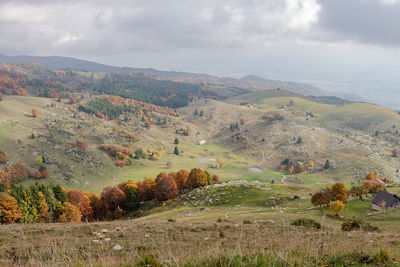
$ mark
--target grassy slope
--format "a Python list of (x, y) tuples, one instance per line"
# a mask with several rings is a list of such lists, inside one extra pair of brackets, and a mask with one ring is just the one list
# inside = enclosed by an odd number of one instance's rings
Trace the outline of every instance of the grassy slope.
[[(373, 257), (380, 247), (390, 252), (391, 256), (400, 258), (399, 234), (396, 223), (400, 218), (399, 210), (378, 213), (370, 215), (370, 202), (354, 200), (348, 202), (343, 215), (347, 218), (355, 216), (379, 227), (380, 232), (342, 232), (339, 227), (345, 219), (332, 216), (325, 216), (321, 210), (311, 206), (308, 193), (316, 191), (318, 187), (288, 186), (241, 182), (226, 184), (195, 190), (163, 205), (148, 209), (144, 208), (141, 218), (108, 222), (69, 224), (46, 224), (1, 226), (0, 241), (0, 259), (3, 266), (15, 264), (30, 265), (100, 265), (132, 264), (144, 255), (152, 255), (164, 264), (181, 264), (190, 261), (192, 265), (200, 265), (199, 261), (218, 255), (223, 255), (231, 260), (234, 254), (247, 255), (262, 253), (272, 257), (270, 265), (279, 260), (286, 266), (295, 264), (305, 266), (321, 263), (335, 265), (341, 263), (345, 254), (355, 253), (347, 259), (347, 264), (356, 258), (357, 253)], [(311, 218), (321, 223), (325, 229), (318, 231), (290, 226), (290, 223), (296, 218)], [(120, 252), (112, 249), (117, 243), (123, 247)], [(101, 238), (94, 233), (108, 230)], [(298, 201), (290, 199), (293, 195), (301, 197)], [(272, 188), (265, 191), (261, 188)], [(41, 242), (36, 242), (40, 238)]]
[[(104, 121), (80, 112), (75, 119), (73, 115), (72, 106), (42, 98), (7, 97), (0, 105), (0, 149), (5, 151), (11, 162), (21, 160), (34, 169), (38, 167), (35, 161), (37, 156), (42, 155), (51, 160), (49, 167), (51, 178), (45, 182), (57, 182), (73, 188), (79, 188), (87, 190), (99, 191), (106, 186), (130, 179), (137, 181), (141, 180), (145, 177), (154, 177), (161, 171), (173, 171), (201, 167), (219, 175), (225, 180), (231, 180), (247, 178), (268, 181), (272, 179), (279, 180), (280, 174), (276, 172), (267, 170), (263, 173), (248, 173), (248, 167), (256, 164), (259, 160), (259, 156), (255, 157), (240, 153), (233, 153), (230, 149), (215, 143), (204, 134), (202, 128), (191, 124), (180, 118), (171, 118), (166, 128), (154, 124), (151, 129), (142, 128), (140, 120), (134, 119), (126, 124), (115, 121)], [(140, 141), (129, 145), (133, 151), (139, 148), (150, 148), (157, 150), (161, 144), (166, 148), (160, 161), (153, 161), (141, 159), (136, 161), (133, 167), (120, 168), (115, 166), (113, 160), (97, 148), (102, 143), (121, 145), (122, 141), (113, 132), (113, 128), (140, 136)], [(198, 161), (203, 158), (223, 159), (226, 163), (226, 167), (216, 170), (210, 168), (211, 163), (202, 163)], [(86, 141), (89, 145), (87, 152), (79, 153), (72, 151), (71, 144), (77, 140)], [(178, 130), (190, 126), (192, 133), (188, 138), (174, 132)], [(181, 152), (178, 157), (173, 154), (175, 137), (179, 138), (180, 142), (178, 146)], [(30, 116), (32, 108), (38, 108), (40, 115), (36, 120)], [(201, 139), (207, 139), (207, 144), (200, 146), (195, 144)], [(171, 170), (165, 167), (168, 160), (173, 164)], [(40, 137), (32, 140), (28, 137), (33, 133)], [(52, 102), (55, 106), (51, 107)]]
[[(323, 165), (326, 159), (330, 159), (336, 168), (323, 172), (305, 173), (284, 179), (288, 183), (312, 184), (337, 180), (353, 180), (364, 176), (366, 172), (377, 169), (385, 176), (395, 179), (398, 161), (390, 156), (392, 148), (396, 146), (399, 138), (394, 133), (393, 125), (400, 125), (400, 118), (395, 112), (376, 106), (358, 103), (341, 106), (316, 103), (302, 98), (282, 96), (266, 91), (261, 91), (228, 101), (235, 103), (239, 101), (257, 102), (257, 107), (251, 108), (210, 100), (201, 100), (179, 110), (183, 114), (183, 118), (172, 118), (166, 127), (154, 125), (149, 131), (142, 127), (139, 119), (133, 119), (129, 124), (101, 120), (80, 112), (77, 118), (73, 118), (71, 106), (55, 102), (55, 107), (48, 106), (53, 100), (40, 98), (7, 97), (5, 101), (0, 102), (0, 149), (5, 150), (12, 163), (21, 159), (33, 168), (37, 168), (35, 158), (40, 155), (53, 159), (54, 163), (50, 165), (51, 181), (58, 182), (70, 187), (98, 191), (104, 187), (130, 179), (137, 181), (147, 177), (153, 177), (161, 171), (174, 171), (184, 168), (201, 167), (219, 175), (226, 181), (243, 179), (280, 182), (285, 174), (275, 170), (279, 165), (279, 161), (286, 157), (297, 159), (314, 159), (317, 168)], [(119, 144), (123, 141), (113, 134), (113, 128), (140, 136), (141, 140), (137, 143), (130, 145), (133, 150), (143, 147), (157, 149), (162, 144), (166, 149), (160, 161), (140, 160), (136, 161), (133, 167), (121, 168), (115, 167), (111, 158), (96, 148), (100, 143)], [(240, 142), (232, 143), (229, 128), (230, 123), (238, 121), (244, 117), (247, 123), (242, 126), (252, 148), (245, 150)], [(278, 111), (284, 114), (285, 120), (267, 125), (260, 119), (268, 111)], [(89, 143), (88, 153), (78, 155), (72, 151), (70, 144), (77, 140), (83, 140)], [(210, 163), (199, 163), (200, 158), (209, 158), (222, 159), (227, 163), (226, 167), (219, 169), (210, 169)], [(175, 136), (180, 139), (179, 150), (184, 153), (179, 156), (173, 155)], [(191, 128), (191, 136), (185, 137), (174, 132), (187, 126)], [(32, 108), (38, 108), (41, 115), (39, 119), (33, 119), (30, 115)], [(307, 119), (304, 115), (296, 116), (292, 114), (293, 109), (301, 114), (312, 112), (316, 117)], [(264, 173), (250, 173), (248, 167), (261, 167)], [(47, 138), (30, 140), (28, 136), (33, 132)], [(193, 116), (194, 109), (203, 110), (203, 117)], [(289, 109), (283, 107), (291, 100), (295, 100), (295, 106)], [(303, 139), (303, 144), (297, 146), (294, 140), (300, 135)], [(200, 146), (195, 144), (202, 139), (207, 140), (207, 144)], [(169, 160), (172, 164), (171, 170), (166, 169), (165, 165)], [(378, 137), (374, 137), (375, 128), (381, 132)], [(266, 161), (262, 161), (261, 149), (264, 153)], [(261, 142), (262, 136), (267, 141)], [(279, 94), (287, 92), (282, 89)], [(67, 174), (70, 180), (64, 179)], [(48, 130), (44, 124), (50, 125)]]
[[(400, 124), (400, 117), (396, 112), (373, 105), (361, 103), (355, 103), (343, 105), (331, 105), (318, 103), (302, 98), (294, 96), (282, 96), (286, 91), (273, 90), (256, 92), (229, 99), (224, 103), (216, 101), (210, 101), (205, 103), (202, 99), (181, 110), (188, 121), (194, 124), (202, 125), (217, 143), (231, 148), (233, 151), (242, 152), (253, 156), (260, 155), (260, 150), (264, 151), (267, 160), (259, 166), (271, 169), (277, 168), (281, 160), (286, 157), (306, 161), (310, 159), (314, 160), (316, 168), (321, 168), (328, 158), (334, 167), (328, 172), (307, 173), (296, 176), (305, 184), (332, 180), (352, 180), (364, 177), (366, 173), (376, 169), (385, 176), (398, 180), (398, 159), (391, 157), (391, 151), (400, 141), (400, 136), (396, 131)], [(245, 152), (240, 144), (232, 142), (228, 128), (230, 123), (238, 122), (243, 117), (247, 122), (241, 129), (242, 134), (248, 138), (250, 144), (258, 148), (253, 147)], [(284, 120), (268, 124), (260, 118), (268, 112), (279, 112), (284, 116)], [(194, 109), (203, 110), (205, 114), (213, 114), (213, 120), (192, 116)], [(254, 108), (237, 105), (242, 102), (255, 104)], [(292, 108), (287, 106), (291, 99), (296, 103)], [(296, 141), (298, 137), (302, 137), (303, 143), (299, 145)], [(314, 114), (313, 119), (305, 115), (310, 111)], [(377, 130), (379, 135), (375, 136)]]

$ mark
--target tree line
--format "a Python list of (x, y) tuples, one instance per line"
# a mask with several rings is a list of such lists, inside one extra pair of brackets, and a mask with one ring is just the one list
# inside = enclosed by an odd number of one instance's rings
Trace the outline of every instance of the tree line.
[(137, 183), (130, 181), (124, 182), (116, 186), (105, 187), (100, 194), (84, 191), (67, 189), (58, 185), (33, 183), (29, 187), (13, 184), (9, 186), (0, 183), (0, 221), (5, 224), (12, 223), (66, 222), (94, 221), (111, 220), (120, 218), (137, 210), (147, 201), (156, 201), (161, 202), (176, 198), (180, 194), (190, 190), (220, 182), (220, 178), (216, 175), (212, 176), (206, 171), (198, 168), (195, 168), (190, 171), (184, 170), (169, 173), (161, 172), (155, 179), (149, 178)]

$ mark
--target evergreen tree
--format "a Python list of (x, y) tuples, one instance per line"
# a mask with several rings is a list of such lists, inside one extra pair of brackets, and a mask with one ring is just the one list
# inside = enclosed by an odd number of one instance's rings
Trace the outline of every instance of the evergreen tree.
[(56, 185), (58, 186), (53, 186), (53, 190), (54, 196), (56, 199), (58, 201), (62, 203), (65, 203), (63, 202), (67, 201), (67, 195), (60, 185)]
[(198, 115), (198, 111), (199, 110), (195, 109), (194, 114), (194, 116), (197, 116)]
[(324, 169), (329, 169), (330, 167), (330, 163), (328, 159), (327, 158), (325, 165), (324, 164)]
[(201, 110), (199, 115), (202, 116), (203, 116), (203, 110)]
[(299, 144), (303, 143), (302, 142), (302, 138), (300, 137), (299, 136), (296, 143)]
[(138, 194), (134, 187), (130, 186), (128, 191), (126, 195), (126, 206), (129, 212), (130, 211), (137, 209), (140, 205), (140, 202)]
[(175, 155), (179, 155), (180, 154), (179, 150), (177, 146), (175, 146), (174, 153)]
[(174, 144), (178, 145), (176, 144), (179, 144), (179, 139), (177, 138), (175, 138), (174, 143)]

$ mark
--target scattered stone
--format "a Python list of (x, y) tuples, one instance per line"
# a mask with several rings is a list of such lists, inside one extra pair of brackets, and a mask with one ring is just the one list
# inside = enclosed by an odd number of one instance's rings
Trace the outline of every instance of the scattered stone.
[(115, 250), (119, 251), (123, 249), (121, 245), (117, 244), (113, 247), (113, 250)]

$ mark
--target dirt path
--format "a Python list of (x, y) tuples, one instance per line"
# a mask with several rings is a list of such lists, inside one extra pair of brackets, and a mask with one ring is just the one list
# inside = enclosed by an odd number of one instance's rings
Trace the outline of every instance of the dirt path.
[(249, 144), (249, 147), (253, 148), (261, 152), (262, 158), (262, 159), (257, 165), (259, 168), (260, 166), (265, 160), (265, 152), (263, 150), (256, 146)]

